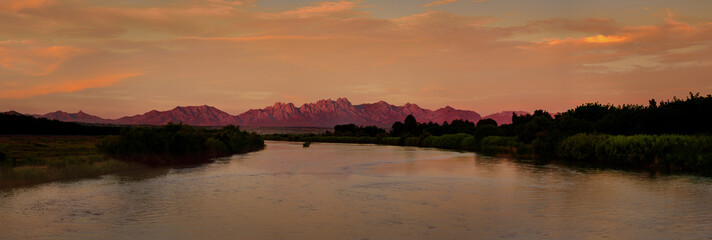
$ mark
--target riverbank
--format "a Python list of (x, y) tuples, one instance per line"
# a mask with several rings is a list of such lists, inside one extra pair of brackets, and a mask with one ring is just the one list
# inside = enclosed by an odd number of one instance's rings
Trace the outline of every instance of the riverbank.
[(53, 136), (33, 135), (0, 135), (0, 187), (14, 187), (63, 180), (97, 177), (102, 175), (155, 167), (191, 166), (212, 162), (215, 158), (264, 149), (264, 142), (259, 135), (242, 131), (238, 127), (230, 126), (217, 130), (198, 129), (184, 125), (170, 124), (162, 127), (125, 127), (119, 135), (97, 136), (77, 136), (57, 135)]
[(494, 136), (483, 137), (479, 142), (473, 135), (461, 133), (438, 136), (404, 137), (362, 137), (340, 136), (310, 135), (288, 135), (282, 134), (262, 135), (267, 140), (309, 142), (352, 143), (426, 147), (476, 152), (484, 155), (495, 156), (508, 156), (521, 159), (535, 159), (539, 162), (545, 163), (553, 161), (564, 163), (573, 163), (608, 168), (636, 169), (635, 170), (647, 169), (671, 172), (692, 172), (707, 175), (712, 174), (712, 136), (662, 135), (637, 135), (629, 136), (593, 134), (580, 134), (569, 137), (552, 147), (554, 149), (550, 156), (544, 157), (535, 154), (536, 144), (527, 144), (517, 141), (516, 137)]
[(96, 177), (107, 174), (123, 172), (143, 167), (138, 164), (130, 163), (107, 157), (96, 148), (96, 144), (103, 140), (106, 136), (56, 136), (0, 135), (0, 152), (4, 155), (0, 159), (0, 188), (28, 185), (54, 181)]

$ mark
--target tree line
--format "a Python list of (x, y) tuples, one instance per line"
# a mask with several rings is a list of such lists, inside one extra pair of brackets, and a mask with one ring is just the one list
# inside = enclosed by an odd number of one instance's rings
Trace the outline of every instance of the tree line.
[(214, 131), (199, 129), (186, 125), (170, 123), (160, 127), (138, 127), (124, 128), (119, 135), (108, 137), (98, 144), (99, 149), (111, 156), (119, 159), (132, 161), (154, 166), (196, 164), (210, 161), (217, 157), (229, 156), (233, 154), (259, 150), (264, 148), (264, 140), (257, 134), (240, 130), (239, 126), (230, 125)]

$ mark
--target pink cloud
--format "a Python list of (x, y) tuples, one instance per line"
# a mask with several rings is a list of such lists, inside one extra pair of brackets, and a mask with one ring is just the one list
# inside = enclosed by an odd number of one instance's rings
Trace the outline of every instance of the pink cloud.
[(13, 12), (20, 11), (24, 9), (27, 9), (43, 7), (50, 5), (55, 1), (52, 0), (4, 0), (0, 2), (0, 13), (5, 12)]
[(460, 1), (458, 0), (437, 0), (423, 5), (423, 7), (432, 7), (442, 5), (449, 4)]
[(55, 46), (44, 44), (38, 41), (25, 40), (21, 41), (9, 40), (4, 41), (0, 41), (0, 67), (5, 70), (10, 72), (28, 76), (41, 76), (49, 74), (55, 71), (62, 63), (71, 58), (87, 52), (86, 50), (68, 46)]
[(293, 18), (302, 19), (318, 17), (323, 17), (330, 16), (338, 14), (351, 13), (352, 10), (357, 7), (358, 3), (354, 1), (341, 1), (337, 2), (320, 2), (314, 5), (301, 7), (297, 9), (274, 13), (264, 13), (260, 15), (263, 17), (269, 19), (274, 19)]
[(104, 87), (109, 86), (123, 79), (140, 75), (136, 73), (123, 73), (121, 74), (111, 74), (103, 76), (86, 79), (76, 80), (65, 80), (58, 83), (43, 83), (24, 88), (6, 89), (0, 90), (0, 98), (9, 99), (18, 99), (54, 93), (63, 93), (79, 91), (89, 88)]

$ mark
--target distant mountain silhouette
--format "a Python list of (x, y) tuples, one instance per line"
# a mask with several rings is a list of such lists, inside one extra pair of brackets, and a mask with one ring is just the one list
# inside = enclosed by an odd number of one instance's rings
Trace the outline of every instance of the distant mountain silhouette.
[[(424, 109), (415, 104), (408, 103), (402, 106), (395, 106), (383, 101), (358, 105), (354, 105), (345, 98), (321, 100), (314, 103), (307, 103), (299, 107), (291, 103), (283, 103), (279, 102), (262, 109), (253, 109), (236, 116), (231, 115), (214, 107), (205, 105), (197, 106), (178, 107), (167, 111), (150, 111), (143, 114), (128, 116), (117, 119), (105, 119), (82, 112), (68, 113), (59, 111), (42, 115), (34, 116), (71, 122), (124, 124), (131, 125), (161, 125), (171, 122), (176, 123), (181, 122), (188, 125), (205, 126), (222, 126), (231, 124), (246, 126), (281, 127), (325, 127), (330, 128), (336, 125), (353, 123), (357, 125), (372, 125), (389, 128), (395, 121), (403, 121), (407, 115), (412, 115), (420, 122), (429, 122), (440, 123), (460, 119), (476, 122), (483, 118), (477, 112), (466, 110), (459, 110), (448, 106), (435, 110)], [(492, 118), (500, 124), (511, 123), (512, 110), (490, 115), (484, 118)], [(521, 114), (526, 112), (515, 112)]]
[(113, 121), (114, 123), (118, 124), (137, 125), (135, 124), (150, 125), (163, 125), (170, 122), (177, 123), (181, 122), (188, 125), (201, 126), (222, 126), (231, 124), (235, 125), (239, 124), (234, 116), (231, 115), (214, 107), (204, 105), (202, 106), (195, 106), (181, 107), (179, 106), (171, 110), (162, 112), (154, 110), (143, 114), (132, 116), (123, 117)]
[(345, 98), (340, 98), (334, 101), (330, 99), (305, 104), (300, 107), (295, 106), (291, 103), (279, 103), (263, 109), (253, 109), (237, 116), (241, 125), (248, 126), (285, 126), (295, 127), (299, 126), (322, 127), (332, 127), (336, 125), (353, 123), (357, 125), (373, 125), (381, 127), (390, 127), (395, 121), (403, 121), (407, 115), (412, 114), (419, 122), (435, 122), (440, 123), (457, 119), (463, 119), (477, 122), (482, 117), (474, 111), (462, 110), (457, 110), (448, 106), (434, 111), (421, 108), (417, 105), (408, 103), (403, 106), (394, 106), (382, 101), (370, 104), (353, 105)]
[(67, 122), (95, 123), (112, 123), (112, 120), (100, 118), (100, 117), (84, 113), (82, 110), (76, 113), (69, 113), (61, 111), (57, 111), (55, 112), (49, 113), (42, 115), (33, 115), (34, 117), (51, 119), (52, 120), (57, 120)]

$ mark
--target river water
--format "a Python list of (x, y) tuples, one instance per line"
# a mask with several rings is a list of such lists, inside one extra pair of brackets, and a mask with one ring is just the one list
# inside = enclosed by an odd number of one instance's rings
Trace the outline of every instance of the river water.
[(410, 147), (316, 143), (305, 149), (299, 143), (267, 142), (266, 150), (219, 160), (214, 163), (192, 168), (154, 170), (106, 176), (96, 179), (52, 183), (0, 191), (0, 239), (465, 239), (712, 239), (712, 178), (681, 175), (670, 176), (610, 170), (575, 169), (553, 165), (540, 166), (499, 158), (482, 157), (477, 154)]

